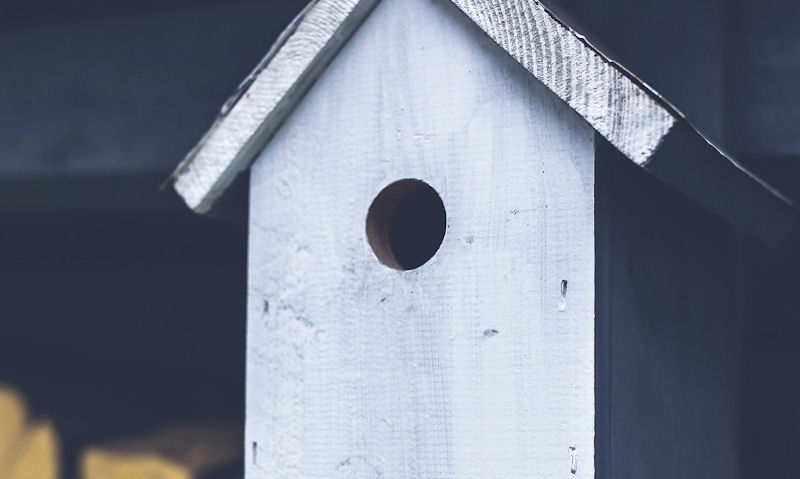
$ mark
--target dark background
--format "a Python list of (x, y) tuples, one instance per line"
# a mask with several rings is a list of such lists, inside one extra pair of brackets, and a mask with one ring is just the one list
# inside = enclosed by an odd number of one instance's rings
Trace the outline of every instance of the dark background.
[(159, 189), (177, 163), (211, 124), (227, 96), (258, 62), (281, 31), (302, 7), (302, 2), (209, 1), (35, 0), (5, 2), (0, 8), (0, 322), (0, 381), (15, 385), (26, 394), (36, 415), (53, 418), (61, 436), (66, 477), (74, 474), (76, 456), (84, 445), (148, 431), (160, 425), (202, 419), (230, 418), (244, 422), (244, 379), (246, 226), (240, 223), (215, 221), (190, 213), (171, 188)]
[[(185, 208), (171, 189), (159, 189), (171, 170), (211, 124), (224, 101), (305, 3), (301, 1), (7, 0), (0, 4), (0, 355), (0, 380), (20, 387), (31, 400), (35, 413), (53, 418), (62, 436), (67, 473), (71, 473), (76, 452), (85, 444), (171, 422), (212, 417), (244, 418), (244, 367), (246, 226), (196, 216)], [(611, 57), (621, 62), (681, 109), (700, 130), (785, 194), (800, 200), (800, 7), (793, 0), (753, 2), (713, 0), (550, 0), (549, 5)], [(750, 371), (744, 387), (742, 477), (764, 477), (773, 470), (777, 475), (793, 454), (788, 438), (797, 436), (800, 413), (795, 348), (798, 314), (773, 298), (795, 295), (797, 255), (791, 245), (752, 262), (754, 297), (764, 297), (764, 303), (750, 305), (755, 312), (742, 357)]]

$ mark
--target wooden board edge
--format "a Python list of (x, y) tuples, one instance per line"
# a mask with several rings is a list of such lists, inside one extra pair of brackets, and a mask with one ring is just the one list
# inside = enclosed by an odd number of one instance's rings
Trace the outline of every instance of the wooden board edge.
[(537, 0), (528, 1), (514, 0), (451, 0), (481, 29), (526, 69), (587, 121), (593, 128), (630, 159), (640, 165), (647, 161), (676, 122), (679, 114), (652, 90), (619, 65), (611, 61), (558, 18)]
[(685, 120), (680, 122), (663, 140), (658, 149), (643, 167), (647, 171), (706, 210), (718, 216), (749, 237), (771, 248), (779, 247), (800, 228), (800, 213), (794, 203), (719, 150)]
[[(761, 242), (774, 246), (798, 228), (797, 207), (711, 144), (666, 100), (619, 64), (606, 57), (537, 0), (450, 0), (481, 29), (527, 70), (579, 114), (605, 139), (625, 156), (703, 207), (724, 218)], [(310, 87), (379, 0), (317, 0), (312, 2), (282, 35), (276, 44), (223, 108), (220, 118), (173, 174), (175, 189), (190, 208), (199, 213), (208, 213), (216, 201), (263, 148)], [(774, 223), (766, 225), (762, 218), (772, 218)], [(687, 153), (700, 155), (690, 162)], [(742, 203), (741, 198), (749, 199), (751, 203)]]
[(585, 119), (604, 139), (626, 157), (704, 208), (726, 220), (751, 237), (769, 246), (777, 246), (798, 229), (799, 220), (797, 206), (708, 141), (674, 106), (620, 64), (609, 59), (538, 1), (504, 0), (451, 0), (477, 25), (525, 68)]
[(241, 171), (247, 168), (255, 155), (260, 150), (325, 68), (367, 16), (378, 0), (318, 0), (305, 9), (280, 38), (277, 48), (273, 48), (262, 63), (224, 107), (220, 117), (173, 174), (174, 188), (190, 208), (199, 213), (205, 213)]

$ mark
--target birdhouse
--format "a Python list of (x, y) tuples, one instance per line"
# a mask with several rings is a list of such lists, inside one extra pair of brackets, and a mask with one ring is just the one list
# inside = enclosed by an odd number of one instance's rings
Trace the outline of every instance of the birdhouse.
[(797, 215), (789, 204), (712, 145), (662, 97), (607, 58), (535, 0), (313, 0), (223, 108), (214, 125), (174, 173), (174, 185), (189, 207), (202, 214), (213, 211), (249, 183), (249, 240), (246, 423), (246, 478), (451, 478), (734, 477), (738, 458), (736, 421), (741, 321), (736, 298), (745, 294), (738, 252), (744, 240), (776, 245), (794, 230)]

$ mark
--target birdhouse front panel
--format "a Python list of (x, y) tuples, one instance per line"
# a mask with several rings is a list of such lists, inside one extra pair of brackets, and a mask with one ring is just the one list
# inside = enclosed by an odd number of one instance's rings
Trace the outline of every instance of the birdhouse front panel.
[(594, 477), (594, 133), (589, 124), (529, 74), (450, 3), (425, 0), (383, 0), (345, 46), (259, 156), (251, 169), (248, 309), (246, 477), (315, 478), (532, 478)]

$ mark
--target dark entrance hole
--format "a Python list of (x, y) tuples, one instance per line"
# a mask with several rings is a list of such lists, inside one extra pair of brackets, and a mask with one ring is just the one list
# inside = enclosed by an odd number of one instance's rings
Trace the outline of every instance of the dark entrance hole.
[(443, 202), (438, 193), (425, 182), (415, 179), (403, 179), (390, 184), (379, 193), (372, 203), (368, 211), (366, 228), (369, 243), (378, 259), (385, 265), (398, 270), (410, 270), (420, 267), (432, 258), (439, 248), (444, 238), (446, 227), (446, 214)]

